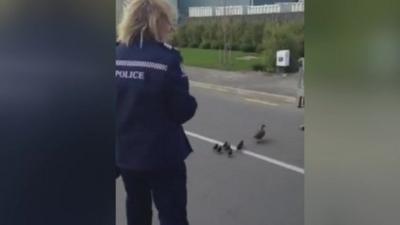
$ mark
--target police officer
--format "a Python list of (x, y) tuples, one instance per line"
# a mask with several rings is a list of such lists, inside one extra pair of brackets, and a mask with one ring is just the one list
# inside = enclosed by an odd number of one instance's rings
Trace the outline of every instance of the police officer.
[(152, 201), (157, 208), (161, 225), (188, 225), (186, 209), (187, 200), (186, 179), (186, 167), (184, 161), (192, 151), (191, 147), (183, 129), (182, 125), (194, 116), (197, 106), (195, 98), (190, 95), (188, 79), (181, 68), (182, 59), (178, 51), (163, 43), (172, 29), (173, 22), (176, 17), (173, 12), (173, 8), (164, 0), (130, 0), (125, 7), (123, 16), (118, 28), (118, 45), (116, 49), (116, 69), (115, 74), (117, 89), (117, 142), (116, 163), (122, 177), (127, 194), (127, 216), (129, 225), (152, 225)]

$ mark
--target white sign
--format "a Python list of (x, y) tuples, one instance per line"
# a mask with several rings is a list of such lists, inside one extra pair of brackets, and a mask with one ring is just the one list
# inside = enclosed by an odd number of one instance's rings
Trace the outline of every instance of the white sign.
[(290, 50), (278, 50), (276, 54), (276, 60), (277, 58), (276, 65), (279, 67), (288, 67), (290, 64)]

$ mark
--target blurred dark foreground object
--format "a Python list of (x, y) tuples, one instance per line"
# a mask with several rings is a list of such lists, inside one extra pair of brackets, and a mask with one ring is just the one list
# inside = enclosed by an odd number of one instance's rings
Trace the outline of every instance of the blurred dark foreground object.
[[(11, 1), (2, 3), (0, 14), (0, 192), (0, 225), (109, 225), (115, 223), (114, 139), (113, 67), (114, 61), (114, 34), (110, 31), (114, 29), (114, 11), (97, 18), (92, 12), (85, 11), (86, 3), (75, 1)], [(3, 14), (8, 6), (13, 14)]]

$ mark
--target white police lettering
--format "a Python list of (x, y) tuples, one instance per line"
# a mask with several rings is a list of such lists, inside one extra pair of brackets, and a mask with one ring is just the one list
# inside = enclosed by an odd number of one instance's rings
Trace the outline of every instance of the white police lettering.
[(116, 66), (132, 67), (143, 68), (155, 69), (156, 70), (166, 71), (168, 70), (168, 66), (164, 64), (152, 62), (146, 61), (139, 61), (121, 60), (116, 60)]
[(119, 78), (126, 79), (144, 80), (144, 72), (138, 71), (134, 71), (120, 70), (116, 70), (116, 72), (115, 76)]

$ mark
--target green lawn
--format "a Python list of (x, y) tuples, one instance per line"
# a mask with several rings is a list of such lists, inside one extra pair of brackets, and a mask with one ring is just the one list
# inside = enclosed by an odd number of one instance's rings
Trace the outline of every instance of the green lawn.
[[(253, 70), (253, 64), (263, 64), (263, 58), (260, 54), (254, 53), (246, 53), (238, 51), (232, 51), (231, 61), (229, 65), (225, 66), (221, 65), (220, 60), (221, 55), (223, 51), (215, 50), (196, 49), (190, 48), (181, 48), (180, 51), (183, 57), (185, 65), (199, 67), (216, 69), (238, 71), (249, 71)], [(243, 57), (247, 58), (249, 59), (244, 59)]]

